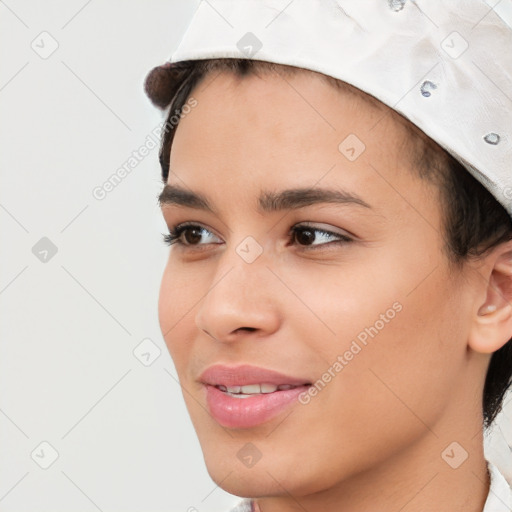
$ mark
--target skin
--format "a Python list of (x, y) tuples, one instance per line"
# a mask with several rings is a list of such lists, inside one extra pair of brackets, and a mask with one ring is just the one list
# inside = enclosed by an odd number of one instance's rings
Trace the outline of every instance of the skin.
[[(226, 72), (199, 84), (193, 94), (199, 103), (178, 125), (171, 153), (169, 182), (206, 195), (219, 214), (177, 205), (161, 205), (168, 227), (191, 220), (207, 228), (197, 246), (172, 245), (162, 281), (159, 304), (160, 325), (182, 386), (184, 398), (199, 439), (210, 476), (223, 489), (238, 496), (255, 497), (261, 512), (312, 511), (382, 512), (443, 510), (481, 512), (490, 485), (483, 454), (481, 395), (490, 355), (512, 336), (512, 245), (502, 245), (477, 261), (469, 261), (460, 272), (451, 268), (442, 247), (442, 220), (438, 189), (412, 173), (404, 141), (408, 135), (402, 123), (375, 105), (349, 93), (338, 91), (315, 74), (306, 71), (285, 77), (275, 73), (238, 78)], [(273, 420), (251, 429), (222, 428), (207, 412), (204, 387), (197, 381), (201, 372), (214, 363), (256, 365), (316, 382), (348, 348), (360, 332), (372, 325), (397, 301), (403, 308), (307, 405), (295, 404)], [(256, 208), (259, 191), (318, 186), (345, 190), (362, 198), (371, 208), (350, 204), (319, 204), (283, 211), (260, 214)], [(354, 242), (340, 243), (316, 233), (315, 245), (301, 244), (288, 233), (292, 226), (304, 222), (353, 237)], [(338, 150), (339, 145), (351, 132), (364, 142), (366, 150), (352, 163)], [(249, 235), (262, 247), (263, 253), (250, 265), (234, 250)], [(455, 470), (440, 455), (455, 440), (469, 457)], [(247, 469), (236, 453), (250, 441), (263, 455), (253, 467)]]

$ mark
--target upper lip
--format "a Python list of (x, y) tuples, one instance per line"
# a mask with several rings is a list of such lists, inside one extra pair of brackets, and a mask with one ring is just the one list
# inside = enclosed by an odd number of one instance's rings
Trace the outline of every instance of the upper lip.
[(218, 364), (209, 367), (200, 375), (199, 379), (202, 383), (214, 386), (240, 386), (263, 383), (277, 385), (286, 385), (299, 386), (311, 383), (306, 379), (289, 376), (276, 371), (250, 365), (229, 366)]

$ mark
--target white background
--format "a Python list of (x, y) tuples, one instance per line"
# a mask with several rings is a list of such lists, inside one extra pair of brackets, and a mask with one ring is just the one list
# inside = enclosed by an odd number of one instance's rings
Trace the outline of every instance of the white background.
[[(185, 408), (173, 365), (160, 333), (157, 316), (158, 287), (168, 250), (160, 240), (165, 227), (155, 201), (162, 185), (156, 147), (103, 201), (92, 195), (140, 146), (163, 118), (143, 94), (143, 80), (150, 68), (167, 60), (176, 47), (198, 2), (190, 0), (113, 1), (53, 0), (44, 2), (7, 0), (0, 3), (0, 167), (2, 183), (0, 191), (0, 227), (2, 239), (0, 270), (0, 512), (115, 511), (225, 511), (240, 500), (219, 489), (207, 475), (199, 445)], [(486, 449), (512, 482), (511, 457), (505, 438), (511, 442), (512, 400)], [(136, 346), (148, 337), (153, 356), (162, 354), (148, 367), (132, 354)], [(45, 236), (57, 247), (57, 253), (43, 262), (31, 250)], [(39, 466), (51, 462), (52, 450), (43, 441), (49, 443), (59, 456), (47, 470)], [(45, 59), (40, 56), (57, 44), (57, 50)]]

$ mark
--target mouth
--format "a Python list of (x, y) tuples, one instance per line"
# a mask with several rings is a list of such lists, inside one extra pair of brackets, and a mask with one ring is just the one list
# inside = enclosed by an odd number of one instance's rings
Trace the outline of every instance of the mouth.
[(297, 403), (299, 395), (312, 385), (309, 380), (284, 375), (278, 372), (248, 365), (233, 367), (218, 365), (208, 368), (201, 376), (201, 381), (206, 391), (206, 405), (211, 415), (220, 425), (230, 428), (251, 428), (270, 421), (278, 416), (285, 410)]
[(261, 384), (255, 384), (240, 386), (235, 386), (215, 385), (216, 388), (228, 395), (237, 398), (247, 398), (256, 395), (275, 393), (277, 391), (287, 391), (294, 388), (308, 386), (312, 384), (306, 382), (302, 385), (298, 385), (284, 384), (278, 385), (266, 383)]

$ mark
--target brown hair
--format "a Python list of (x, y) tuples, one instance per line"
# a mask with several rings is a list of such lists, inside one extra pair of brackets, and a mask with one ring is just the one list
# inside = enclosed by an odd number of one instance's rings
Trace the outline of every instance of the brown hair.
[[(414, 169), (421, 178), (436, 184), (440, 190), (441, 204), (445, 219), (443, 236), (447, 255), (452, 263), (461, 266), (468, 258), (481, 256), (493, 248), (512, 239), (512, 220), (502, 205), (454, 158), (413, 124), (392, 109), (386, 107), (377, 99), (342, 81), (317, 73), (332, 85), (344, 91), (361, 97), (393, 116), (409, 129), (411, 136), (408, 141)], [(183, 61), (156, 67), (147, 75), (144, 89), (154, 105), (163, 110), (170, 107), (163, 133), (159, 156), (163, 182), (167, 182), (171, 148), (176, 125), (169, 122), (171, 117), (180, 114), (194, 88), (212, 71), (230, 71), (241, 77), (263, 71), (270, 71), (291, 74), (303, 69), (262, 61), (234, 58)], [(488, 428), (502, 408), (504, 396), (512, 382), (512, 339), (492, 355), (487, 372), (482, 399), (483, 407), (484, 427)]]

